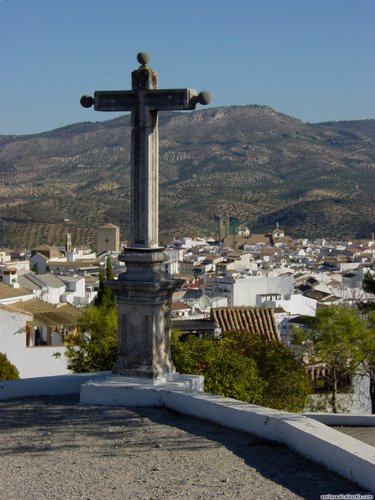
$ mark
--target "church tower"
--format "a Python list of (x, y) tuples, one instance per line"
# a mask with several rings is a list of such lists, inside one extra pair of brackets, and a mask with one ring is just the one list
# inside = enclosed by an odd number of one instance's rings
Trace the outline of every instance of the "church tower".
[(230, 232), (230, 221), (228, 216), (220, 216), (219, 219), (219, 241), (223, 241), (228, 235)]
[(68, 233), (66, 235), (66, 241), (65, 248), (66, 252), (71, 252), (72, 250), (72, 242), (71, 235), (72, 234)]
[(110, 252), (119, 253), (120, 249), (120, 228), (113, 224), (108, 223), (98, 228), (97, 233), (97, 254), (99, 255), (104, 252)]

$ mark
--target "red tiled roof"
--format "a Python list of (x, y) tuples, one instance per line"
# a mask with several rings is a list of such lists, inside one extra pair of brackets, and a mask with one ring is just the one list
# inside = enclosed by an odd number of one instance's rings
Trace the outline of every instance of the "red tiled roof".
[(33, 315), (35, 321), (37, 321), (48, 326), (61, 325), (71, 325), (75, 326), (77, 325), (82, 314), (82, 310), (75, 307), (71, 304), (67, 303), (61, 304), (51, 304), (43, 301), (37, 298), (34, 298), (29, 300), (21, 302), (16, 302), (3, 307), (9, 310), (29, 313)]
[(0, 282), (0, 299), (16, 298), (28, 295), (32, 295), (32, 292), (29, 291), (22, 287), (17, 288), (13, 288), (13, 287), (4, 283)]
[(49, 260), (49, 262), (48, 263), (50, 267), (66, 267), (71, 268), (78, 267), (93, 267), (98, 266), (100, 262), (99, 259), (91, 259), (87, 260), (83, 259), (78, 259), (78, 260), (71, 262), (61, 261), (57, 261)]
[(183, 310), (190, 310), (190, 306), (181, 301), (175, 301), (177, 302), (172, 302), (172, 303), (171, 307), (172, 311)]
[(239, 332), (243, 331), (259, 335), (265, 339), (274, 341), (281, 342), (280, 334), (276, 322), (273, 309), (271, 308), (243, 307), (223, 307), (221, 308), (215, 308), (211, 309), (211, 319), (215, 321), (220, 327), (223, 333), (228, 332)]

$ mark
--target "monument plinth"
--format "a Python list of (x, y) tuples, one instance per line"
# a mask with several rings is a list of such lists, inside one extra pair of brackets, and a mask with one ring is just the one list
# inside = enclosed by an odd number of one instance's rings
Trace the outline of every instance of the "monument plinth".
[(197, 103), (208, 104), (210, 100), (208, 92), (199, 93), (193, 89), (158, 89), (157, 73), (148, 66), (149, 56), (145, 53), (139, 53), (137, 57), (140, 67), (132, 72), (132, 90), (96, 91), (93, 97), (87, 96), (81, 97), (81, 104), (85, 107), (92, 107), (98, 111), (131, 111), (132, 121), (131, 150), (131, 229), (130, 246), (126, 248), (119, 258), (126, 263), (126, 271), (120, 275), (119, 279), (105, 282), (116, 293), (118, 308), (118, 327), (119, 343), (118, 360), (113, 369), (114, 374), (130, 377), (139, 377), (159, 381), (170, 380), (175, 372), (170, 354), (171, 306), (172, 294), (182, 284), (182, 280), (174, 279), (167, 275), (165, 265), (168, 258), (164, 248), (159, 245), (159, 154), (158, 111), (193, 110)]

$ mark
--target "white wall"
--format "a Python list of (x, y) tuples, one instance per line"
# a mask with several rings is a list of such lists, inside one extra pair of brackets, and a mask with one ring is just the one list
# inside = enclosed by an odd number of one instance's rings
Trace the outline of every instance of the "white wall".
[(1, 251), (0, 254), (0, 262), (3, 263), (10, 262), (11, 260), (11, 259), (10, 255), (7, 255), (7, 253), (3, 251)]
[(59, 304), (60, 302), (60, 297), (65, 291), (65, 284), (64, 286), (57, 288), (53, 287), (48, 287), (47, 292), (42, 294), (42, 299), (47, 302), (51, 304)]
[(228, 301), (228, 305), (235, 306), (257, 306), (257, 295), (266, 294), (279, 294), (283, 300), (290, 297), (294, 289), (294, 284), (293, 277), (289, 276), (275, 276), (271, 277), (253, 276), (245, 276), (241, 278), (233, 278), (229, 277), (219, 278), (207, 278), (204, 289), (204, 293), (211, 297), (217, 295), (227, 297)]
[(260, 303), (259, 299), (257, 305), (261, 306), (262, 305), (269, 307), (282, 307), (286, 312), (292, 316), (297, 315), (303, 315), (315, 317), (316, 313), (317, 300), (306, 297), (300, 294), (292, 294), (288, 300), (273, 300), (261, 302)]
[(30, 269), (32, 269), (36, 264), (38, 267), (38, 273), (42, 273), (46, 272), (47, 263), (47, 259), (42, 255), (37, 253), (30, 257)]
[(262, 294), (280, 294), (281, 298), (285, 298), (293, 293), (293, 277), (265, 277), (251, 276), (241, 279), (237, 279), (233, 287), (232, 306), (256, 306), (256, 296)]
[[(20, 378), (26, 378), (45, 377), (57, 375), (64, 375), (70, 373), (66, 366), (64, 359), (64, 352), (66, 351), (66, 347), (41, 346), (39, 347), (25, 347), (16, 353), (14, 353), (13, 360), (11, 360), (9, 355), (8, 357), (17, 368), (20, 374)], [(54, 358), (53, 354), (60, 351), (61, 355), (59, 359)]]
[(164, 251), (169, 255), (169, 260), (166, 264), (170, 275), (175, 275), (179, 274), (179, 259), (182, 258), (183, 252), (182, 250), (168, 248)]
[(86, 304), (86, 283), (84, 277), (77, 279), (73, 281), (69, 280), (65, 281), (63, 277), (60, 278), (66, 283), (66, 289), (67, 291), (60, 296), (60, 302), (68, 302), (76, 306), (81, 306), (82, 304)]
[(102, 379), (112, 374), (109, 372), (97, 372), (93, 373), (89, 373), (62, 375), (45, 377), (40, 377), (28, 378), (20, 380), (16, 380), (2, 381), (0, 388), (0, 400), (8, 400), (22, 397), (26, 397), (50, 395), (73, 394), (79, 394), (80, 390), (82, 384), (90, 380), (95, 380)]
[(216, 296), (212, 296), (214, 297), (211, 297), (211, 308), (226, 307), (228, 306), (228, 301), (227, 297)]
[(0, 352), (7, 354), (8, 359), (14, 363), (11, 358), (16, 353), (24, 347), (26, 346), (26, 335), (25, 331), (26, 321), (32, 320), (32, 315), (25, 313), (21, 313), (8, 311), (0, 307)]
[(241, 254), (239, 259), (235, 259), (234, 266), (235, 264), (235, 270), (243, 272), (248, 269), (251, 269), (252, 265), (251, 261), (252, 257), (250, 253)]
[[(32, 316), (25, 313), (11, 312), (0, 308), (0, 352), (6, 354), (9, 361), (15, 365), (19, 372), (21, 378), (29, 378), (68, 374), (69, 372), (64, 362), (64, 353), (67, 347), (48, 346), (26, 347), (26, 322), (31, 320)], [(61, 352), (61, 358), (57, 359), (52, 356), (56, 352)]]

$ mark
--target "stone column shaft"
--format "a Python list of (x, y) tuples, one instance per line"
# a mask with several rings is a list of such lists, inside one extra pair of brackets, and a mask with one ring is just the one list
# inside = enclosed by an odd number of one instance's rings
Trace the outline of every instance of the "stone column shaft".
[(146, 66), (132, 72), (132, 89), (136, 94), (137, 98), (132, 115), (132, 151), (131, 172), (132, 194), (131, 217), (131, 247), (138, 248), (146, 248), (150, 249), (159, 247), (158, 225), (159, 217), (159, 147), (158, 124), (158, 111), (149, 109), (144, 100), (144, 91), (157, 89), (157, 73)]

